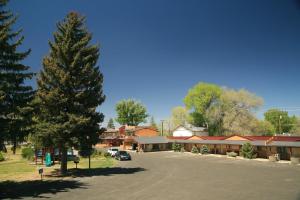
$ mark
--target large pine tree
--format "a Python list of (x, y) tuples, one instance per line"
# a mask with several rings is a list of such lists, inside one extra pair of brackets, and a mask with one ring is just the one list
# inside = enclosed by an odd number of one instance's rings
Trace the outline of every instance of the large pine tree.
[(5, 150), (4, 141), (7, 140), (12, 142), (13, 146), (13, 152), (15, 152), (18, 142), (23, 141), (25, 136), (28, 134), (30, 119), (28, 115), (31, 109), (28, 103), (32, 100), (33, 94), (32, 87), (24, 84), (24, 80), (32, 78), (33, 74), (28, 71), (30, 67), (22, 64), (21, 62), (29, 55), (30, 49), (26, 51), (22, 52), (17, 49), (23, 43), (24, 37), (19, 35), (22, 30), (14, 31), (11, 29), (17, 19), (12, 12), (5, 9), (8, 1), (6, 0), (0, 0), (0, 150)]
[(96, 108), (104, 102), (105, 98), (102, 90), (103, 76), (98, 67), (97, 62), (99, 55), (99, 49), (98, 45), (90, 45), (92, 36), (87, 30), (85, 26), (85, 18), (74, 12), (70, 12), (63, 21), (57, 24), (57, 32), (54, 33), (54, 42), (49, 42), (50, 48), (50, 54), (43, 59), (43, 68), (38, 79), (38, 89), (37, 93), (38, 103), (40, 111), (38, 117), (38, 131), (43, 141), (47, 141), (47, 143), (59, 148), (62, 152), (61, 173), (64, 174), (67, 170), (67, 148), (74, 147), (80, 149), (88, 147), (98, 142), (99, 134), (104, 130), (99, 128), (99, 123), (103, 122), (104, 115), (96, 111)]

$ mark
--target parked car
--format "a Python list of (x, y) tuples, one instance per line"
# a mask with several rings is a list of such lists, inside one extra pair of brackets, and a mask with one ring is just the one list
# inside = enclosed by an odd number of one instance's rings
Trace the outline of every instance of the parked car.
[(115, 155), (119, 150), (117, 147), (110, 147), (107, 151), (113, 158)]
[(131, 160), (131, 158), (130, 154), (126, 151), (118, 151), (115, 155), (115, 159), (122, 161), (123, 160)]

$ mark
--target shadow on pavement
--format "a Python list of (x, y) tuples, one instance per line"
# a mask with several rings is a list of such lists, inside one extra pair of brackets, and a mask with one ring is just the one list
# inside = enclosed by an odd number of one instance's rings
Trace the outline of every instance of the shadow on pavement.
[(42, 195), (48, 193), (55, 194), (61, 192), (66, 192), (70, 189), (81, 188), (85, 188), (84, 184), (74, 180), (45, 180), (41, 181), (39, 180), (36, 180), (32, 181), (22, 181), (18, 182), (12, 181), (8, 181), (0, 182), (0, 199), (6, 198), (15, 199), (19, 199), (27, 197), (44, 198), (50, 198)]
[[(145, 169), (143, 168), (138, 167), (132, 168), (114, 167), (110, 168), (101, 168), (83, 169), (68, 169), (68, 172), (66, 176), (77, 177), (82, 177), (101, 176), (108, 176), (116, 174), (133, 174), (139, 172), (145, 171)], [(58, 169), (54, 171), (49, 175), (46, 176), (50, 177), (59, 177), (59, 171)]]
[[(15, 199), (19, 199), (27, 197), (38, 198), (50, 198), (44, 195), (48, 193), (55, 194), (61, 192), (68, 192), (69, 190), (79, 188), (85, 189), (89, 186), (79, 181), (81, 179), (72, 179), (70, 178), (62, 180), (58, 174), (58, 171), (56, 171), (51, 174), (46, 176), (51, 178), (55, 177), (59, 177), (55, 180), (46, 180), (40, 181), (41, 180), (26, 181), (19, 181), (21, 182), (13, 181), (8, 181), (0, 182), (0, 199), (6, 198)], [(112, 168), (103, 168), (81, 169), (69, 169), (66, 176), (73, 177), (80, 177), (103, 176), (108, 176), (116, 174), (133, 174), (138, 172), (145, 171), (145, 169), (137, 167), (138, 168), (130, 168), (114, 167)]]

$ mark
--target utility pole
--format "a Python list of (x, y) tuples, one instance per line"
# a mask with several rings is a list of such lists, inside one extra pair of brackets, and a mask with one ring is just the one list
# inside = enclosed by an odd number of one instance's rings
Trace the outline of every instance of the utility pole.
[(164, 130), (163, 125), (164, 120), (161, 120), (162, 125), (161, 128), (162, 126), (161, 131), (161, 136), (165, 135), (164, 134)]
[(281, 122), (282, 116), (280, 114), (279, 119), (279, 134), (283, 134), (281, 133), (282, 131), (281, 128), (282, 130), (281, 126)]

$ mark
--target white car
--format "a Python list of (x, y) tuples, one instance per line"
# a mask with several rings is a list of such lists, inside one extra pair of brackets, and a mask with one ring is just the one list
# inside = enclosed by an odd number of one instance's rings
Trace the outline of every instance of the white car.
[(107, 151), (113, 158), (118, 151), (119, 151), (118, 147), (110, 147)]

